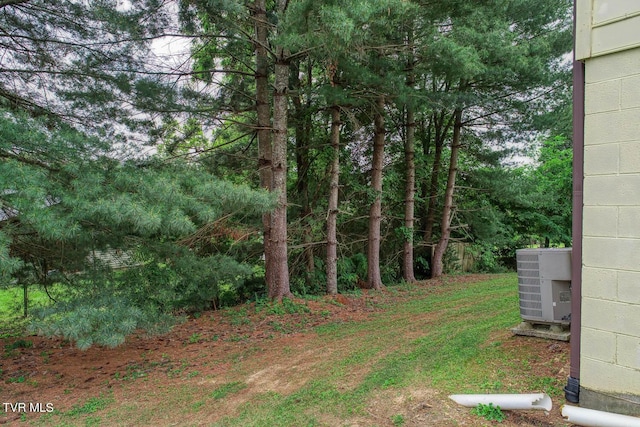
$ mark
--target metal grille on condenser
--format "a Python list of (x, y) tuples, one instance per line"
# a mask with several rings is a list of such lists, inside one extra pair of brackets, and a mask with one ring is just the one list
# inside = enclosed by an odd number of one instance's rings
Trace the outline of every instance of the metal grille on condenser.
[(519, 254), (517, 260), (519, 292), (520, 307), (521, 315), (542, 317), (542, 309), (542, 302), (539, 275), (539, 270), (538, 255), (533, 255)]

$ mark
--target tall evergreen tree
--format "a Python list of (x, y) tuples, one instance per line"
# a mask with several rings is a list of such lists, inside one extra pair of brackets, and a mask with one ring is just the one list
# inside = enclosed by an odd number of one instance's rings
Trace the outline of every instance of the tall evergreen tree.
[[(403, 231), (404, 229), (403, 256), (402, 273), (405, 281), (411, 283), (416, 281), (414, 270), (414, 238), (416, 177), (415, 154), (415, 133), (416, 129), (415, 98), (411, 97), (404, 104), (405, 115), (404, 130), (405, 183), (405, 197), (404, 204), (405, 206)], [(409, 90), (415, 89), (415, 71), (414, 42), (413, 25), (410, 21), (407, 26), (405, 43), (407, 52), (406, 79), (406, 85)]]
[(450, 235), (451, 220), (454, 208), (453, 199), (458, 155), (457, 151), (461, 149), (461, 131), (476, 126), (492, 129), (507, 127), (518, 128), (517, 118), (535, 108), (543, 110), (545, 106), (536, 101), (552, 95), (555, 84), (563, 71), (561, 65), (562, 57), (570, 48), (570, 8), (565, 0), (549, 0), (544, 2), (523, 0), (518, 2), (503, 1), (495, 2), (454, 2), (449, 5), (448, 13), (440, 34), (434, 42), (429, 56), (434, 60), (434, 76), (446, 76), (449, 80), (458, 82), (452, 100), (457, 113), (452, 142), (448, 181), (444, 198), (440, 235), (435, 251), (432, 272), (434, 276), (442, 275), (442, 260)]
[[(269, 285), (269, 296), (274, 299), (291, 296), (289, 280), (288, 257), (288, 244), (287, 239), (288, 233), (287, 210), (287, 180), (288, 160), (287, 155), (288, 133), (288, 97), (290, 56), (289, 50), (277, 43), (275, 50), (273, 107), (273, 146), (272, 167), (273, 189), (278, 195), (278, 204), (272, 215), (271, 240), (269, 248), (273, 257), (273, 272), (272, 281)], [(278, 0), (276, 12), (281, 19), (287, 11), (288, 0)]]
[[(144, 156), (135, 139), (153, 137), (145, 133), (155, 126), (154, 114), (177, 110), (177, 95), (165, 86), (167, 73), (158, 71), (157, 64), (148, 62), (150, 40), (162, 36), (166, 16), (158, 1), (138, 2), (130, 7), (119, 6), (116, 2), (30, 1), (4, 3), (0, 8), (2, 32), (3, 65), (0, 71), (0, 270), (4, 283), (15, 279), (28, 283), (49, 283), (55, 270), (55, 280), (63, 280), (71, 291), (43, 315), (35, 327), (41, 332), (68, 337), (84, 348), (94, 343), (117, 345), (136, 327), (152, 327), (162, 316), (180, 308), (203, 308), (219, 298), (219, 283), (236, 284), (252, 274), (250, 268), (200, 245), (203, 235), (209, 235), (223, 217), (242, 220), (272, 208), (272, 198), (263, 193), (219, 181), (198, 164), (159, 156)], [(98, 254), (110, 250), (124, 251), (138, 266), (125, 274), (114, 276)], [(156, 102), (162, 94), (162, 105)]]
[[(258, 168), (261, 187), (278, 194), (279, 202), (275, 210), (263, 218), (263, 229), (266, 284), (270, 298), (280, 298), (290, 295), (287, 240), (287, 167), (289, 59), (285, 48), (274, 41), (278, 34), (279, 22), (284, 19), (288, 2), (273, 4), (258, 0), (251, 3), (185, 1), (181, 2), (182, 27), (194, 37), (193, 48), (195, 55), (194, 70), (201, 72), (211, 71), (223, 77), (215, 79), (205, 79), (217, 93), (217, 99), (207, 110), (222, 121), (234, 121), (241, 127), (255, 130), (258, 142)], [(269, 90), (270, 72), (273, 68), (273, 90)], [(217, 63), (222, 63), (223, 69), (216, 68)], [(253, 82), (248, 81), (247, 76), (253, 77)]]
[[(269, 68), (268, 47), (269, 25), (267, 18), (266, 0), (255, 0), (253, 7), (253, 14), (255, 33), (254, 50), (255, 54), (256, 114), (256, 132), (258, 144), (258, 165), (260, 186), (269, 191), (273, 190), (272, 169), (272, 160), (273, 156), (271, 126), (271, 110), (269, 92)], [(270, 247), (271, 239), (271, 226), (272, 217), (270, 212), (263, 214), (263, 243), (265, 262), (265, 274), (267, 287), (274, 287), (274, 280), (273, 271), (275, 267)]]
[[(238, 187), (215, 179), (198, 165), (159, 159), (138, 159), (124, 162), (110, 157), (110, 145), (98, 138), (91, 137), (59, 122), (53, 129), (51, 120), (34, 119), (19, 113), (4, 111), (0, 120), (0, 153), (7, 159), (0, 164), (0, 180), (4, 189), (0, 199), (3, 215), (0, 227), (3, 243), (0, 271), (26, 283), (48, 284), (52, 270), (56, 272), (56, 280), (63, 280), (71, 292), (43, 315), (50, 316), (39, 323), (38, 330), (51, 334), (60, 334), (77, 341), (82, 348), (95, 343), (117, 346), (135, 327), (152, 327), (160, 313), (170, 314), (176, 308), (202, 308), (218, 298), (220, 282), (234, 283), (251, 272), (231, 258), (200, 250), (186, 242), (226, 216), (241, 213), (239, 218), (258, 214), (271, 207), (271, 197), (244, 187)], [(123, 251), (137, 266), (125, 275), (111, 276), (110, 268), (97, 253), (105, 253), (111, 250)], [(112, 318), (110, 331), (100, 324), (100, 315), (106, 308)], [(151, 273), (161, 265), (162, 272)], [(103, 307), (94, 312), (96, 303)], [(162, 277), (171, 272), (174, 278)]]
[(340, 154), (340, 136), (341, 116), (340, 107), (336, 105), (331, 108), (331, 127), (330, 142), (333, 153), (330, 169), (330, 178), (326, 228), (327, 232), (326, 271), (327, 278), (326, 289), (328, 294), (334, 295), (338, 293), (337, 248), (338, 244), (337, 235), (337, 218), (339, 210)]

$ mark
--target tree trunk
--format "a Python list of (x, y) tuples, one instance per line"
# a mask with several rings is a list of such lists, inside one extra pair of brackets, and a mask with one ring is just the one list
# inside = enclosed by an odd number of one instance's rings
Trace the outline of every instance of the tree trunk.
[(454, 113), (455, 117), (455, 121), (452, 141), (451, 146), (451, 155), (443, 210), (442, 214), (441, 229), (441, 236), (435, 247), (433, 260), (432, 273), (432, 278), (439, 277), (443, 274), (443, 259), (450, 237), (452, 216), (453, 212), (453, 200), (458, 158), (460, 147), (460, 138), (462, 123), (462, 112), (461, 108), (457, 108)]
[(340, 136), (341, 116), (339, 106), (333, 106), (331, 110), (332, 114), (331, 132), (330, 141), (333, 153), (330, 176), (330, 189), (328, 205), (327, 222), (327, 252), (326, 256), (327, 294), (334, 295), (338, 293), (337, 273), (337, 224), (338, 208), (340, 163), (339, 162), (340, 146)]
[[(415, 165), (415, 128), (416, 128), (414, 108), (411, 99), (406, 105), (406, 114), (405, 151), (405, 206), (404, 225), (406, 234), (403, 246), (403, 277), (406, 282), (412, 283), (416, 281), (414, 273), (414, 242), (413, 238), (414, 234), (415, 198), (415, 178), (416, 174)], [(413, 74), (413, 58), (409, 57), (409, 73), (407, 77), (407, 86), (413, 87), (415, 80)]]
[[(309, 192), (309, 179), (308, 175), (311, 164), (309, 149), (311, 141), (312, 116), (310, 111), (311, 107), (311, 97), (307, 95), (307, 100), (303, 104), (302, 89), (300, 78), (300, 65), (298, 61), (291, 64), (290, 77), (291, 86), (298, 94), (293, 97), (296, 152), (296, 164), (297, 170), (296, 191), (301, 200), (301, 222), (303, 239), (303, 255), (305, 262), (305, 272), (308, 280), (310, 280), (315, 267), (314, 252), (312, 243), (313, 239), (311, 222), (312, 218), (312, 207)], [(308, 82), (312, 82), (312, 70), (311, 63), (309, 59), (307, 70)]]
[[(282, 47), (278, 46), (276, 52), (274, 75), (273, 140), (272, 167), (273, 191), (277, 192), (277, 204), (272, 215), (271, 240), (269, 247), (273, 258), (272, 273), (273, 282), (269, 288), (269, 298), (274, 299), (291, 296), (289, 280), (287, 234), (287, 149), (288, 111), (287, 92), (289, 80), (289, 59), (288, 54)], [(283, 0), (278, 0), (278, 13), (284, 14), (288, 1)]]
[(433, 226), (435, 222), (435, 215), (438, 193), (442, 156), (444, 145), (444, 141), (453, 122), (454, 114), (451, 115), (451, 119), (444, 123), (446, 112), (443, 110), (438, 116), (437, 112), (433, 114), (432, 122), (434, 131), (434, 156), (429, 189), (426, 218), (425, 223), (424, 241), (428, 244), (433, 243)]
[(415, 125), (415, 116), (411, 106), (407, 111), (407, 124), (405, 144), (405, 166), (406, 170), (405, 195), (405, 205), (404, 226), (406, 231), (405, 240), (403, 246), (403, 277), (406, 282), (412, 283), (416, 281), (414, 274), (414, 246), (413, 242), (414, 226), (415, 204), (415, 151), (414, 147)]
[(385, 97), (381, 95), (377, 99), (374, 121), (375, 130), (374, 137), (374, 145), (372, 163), (371, 185), (374, 195), (374, 199), (370, 208), (367, 258), (368, 262), (368, 275), (366, 284), (367, 288), (379, 290), (383, 286), (381, 278), (380, 265), (381, 228), (382, 210), (381, 202), (384, 153), (385, 137), (386, 139), (384, 117)]
[[(256, 39), (255, 47), (256, 67), (256, 102), (257, 120), (258, 162), (260, 186), (268, 191), (272, 191), (272, 154), (271, 123), (271, 112), (269, 102), (268, 63), (268, 53), (267, 49), (268, 37), (268, 23), (266, 11), (266, 0), (256, 0), (254, 4), (254, 12)], [(263, 232), (263, 240), (265, 263), (265, 279), (268, 290), (273, 287), (273, 259), (269, 246), (271, 242), (271, 213), (266, 213), (262, 216)]]

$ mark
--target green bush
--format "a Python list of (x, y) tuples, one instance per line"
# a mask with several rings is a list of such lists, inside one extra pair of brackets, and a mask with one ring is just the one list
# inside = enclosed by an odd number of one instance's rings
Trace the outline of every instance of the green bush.
[(345, 257), (339, 258), (337, 262), (338, 278), (338, 287), (339, 291), (345, 291), (357, 289), (358, 280), (365, 280), (367, 276), (367, 260), (365, 254), (361, 253), (357, 253), (349, 257)]
[(474, 260), (473, 267), (473, 272), (482, 273), (502, 273), (507, 271), (508, 269), (501, 264), (497, 249), (485, 244), (476, 244), (478, 243), (468, 246), (467, 249), (472, 255)]

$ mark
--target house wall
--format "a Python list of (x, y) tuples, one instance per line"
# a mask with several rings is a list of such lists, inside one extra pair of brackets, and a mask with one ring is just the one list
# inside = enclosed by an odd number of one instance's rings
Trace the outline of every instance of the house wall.
[(640, 46), (640, 37), (638, 37), (638, 28), (640, 28), (640, 2), (633, 0), (576, 0), (576, 59), (581, 60), (629, 49)]
[(640, 2), (624, 0), (578, 0), (577, 19), (576, 56), (585, 61), (585, 80), (584, 197), (582, 251), (582, 323), (580, 361), (580, 404), (592, 408), (640, 415)]

